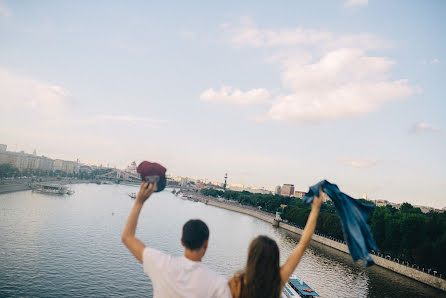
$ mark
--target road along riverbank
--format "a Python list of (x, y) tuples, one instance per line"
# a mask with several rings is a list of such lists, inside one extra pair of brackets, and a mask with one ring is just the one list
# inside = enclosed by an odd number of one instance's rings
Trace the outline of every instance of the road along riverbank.
[[(446, 292), (446, 280), (426, 273), (393, 261), (374, 255), (373, 258), (376, 265), (428, 285)], [(246, 214), (270, 223), (275, 224), (274, 216), (265, 212), (259, 211), (252, 208), (234, 204), (227, 203), (217, 200), (214, 198), (200, 196), (195, 194), (196, 198), (197, 199), (205, 204), (241, 213)], [(345, 244), (314, 234), (312, 240), (343, 252), (349, 254), (348, 248)], [(303, 230), (297, 227), (291, 225), (284, 222), (279, 222), (279, 227), (297, 234), (302, 235)]]

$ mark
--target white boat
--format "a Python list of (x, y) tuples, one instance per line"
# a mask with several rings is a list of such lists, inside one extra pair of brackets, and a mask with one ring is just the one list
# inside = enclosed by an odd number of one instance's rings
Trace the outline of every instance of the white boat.
[(185, 200), (187, 199), (187, 196), (182, 193), (180, 193), (178, 194), (177, 192), (177, 195), (180, 199)]
[(56, 184), (39, 184), (34, 186), (33, 191), (42, 193), (53, 194), (62, 195), (66, 194), (70, 195), (74, 194), (74, 191), (65, 186), (60, 185)]
[(301, 279), (299, 279), (296, 275), (292, 275), (289, 279), (287, 283), (285, 285), (281, 295), (281, 298), (294, 298), (301, 297), (305, 298), (312, 297), (319, 297), (319, 295), (312, 289)]
[(135, 192), (130, 193), (128, 194), (131, 198), (136, 199), (137, 195)]

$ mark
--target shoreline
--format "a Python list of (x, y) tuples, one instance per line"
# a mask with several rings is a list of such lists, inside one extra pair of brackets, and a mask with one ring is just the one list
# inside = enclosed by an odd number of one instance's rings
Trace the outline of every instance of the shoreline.
[(15, 184), (6, 184), (0, 185), (0, 194), (4, 194), (16, 192), (21, 191), (29, 190), (31, 189), (29, 185), (26, 183), (21, 184), (19, 183)]
[(63, 180), (49, 179), (42, 181), (35, 181), (33, 182), (29, 179), (22, 181), (14, 181), (10, 183), (2, 184), (0, 184), (0, 194), (14, 193), (15, 192), (22, 191), (31, 190), (31, 184), (36, 183), (36, 184), (43, 183), (51, 183), (63, 185), (75, 184), (88, 183), (92, 183), (91, 181), (87, 180)]
[[(252, 208), (238, 204), (230, 204), (212, 197), (206, 197), (196, 193), (188, 193), (189, 195), (193, 195), (198, 201), (208, 205), (236, 212), (249, 215), (272, 224), (278, 227), (302, 236), (303, 230), (295, 226), (282, 222), (277, 223), (274, 219), (275, 215), (260, 211), (256, 208)], [(399, 263), (387, 259), (376, 255), (372, 255), (376, 265), (393, 272), (446, 292), (446, 280), (429, 274)], [(335, 249), (344, 253), (349, 254), (348, 246), (346, 244), (326, 238), (315, 233), (313, 235), (311, 240)]]

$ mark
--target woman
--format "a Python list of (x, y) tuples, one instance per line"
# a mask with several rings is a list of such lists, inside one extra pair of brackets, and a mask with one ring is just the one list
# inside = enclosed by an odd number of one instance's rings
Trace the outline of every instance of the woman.
[(312, 205), (312, 209), (308, 218), (304, 231), (298, 244), (289, 257), (284, 265), (280, 267), (279, 262), (279, 249), (275, 241), (265, 236), (259, 236), (252, 241), (248, 250), (248, 258), (246, 266), (242, 273), (235, 275), (229, 282), (232, 295), (235, 298), (241, 298), (254, 297), (258, 298), (265, 297), (271, 298), (275, 297), (279, 297), (284, 286), (302, 258), (304, 252), (309, 243), (314, 232), (322, 200), (323, 192), (319, 189), (319, 197), (315, 196)]

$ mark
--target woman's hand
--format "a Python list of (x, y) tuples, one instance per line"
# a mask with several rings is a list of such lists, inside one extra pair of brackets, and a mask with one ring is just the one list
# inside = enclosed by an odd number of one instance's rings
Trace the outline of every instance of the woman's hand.
[(323, 201), (324, 195), (325, 195), (321, 188), (319, 188), (319, 196), (314, 196), (312, 205), (312, 209), (320, 209), (320, 207)]
[(140, 189), (137, 195), (136, 200), (138, 202), (142, 204), (151, 196), (151, 194), (157, 190), (157, 185), (156, 183), (152, 183), (146, 182), (143, 181), (141, 184)]

